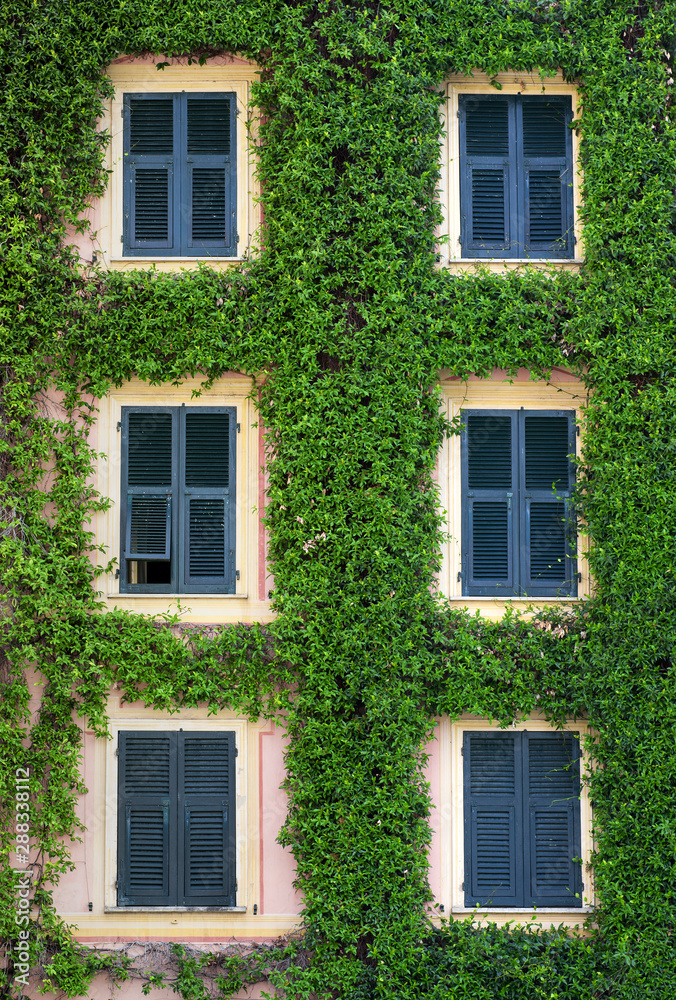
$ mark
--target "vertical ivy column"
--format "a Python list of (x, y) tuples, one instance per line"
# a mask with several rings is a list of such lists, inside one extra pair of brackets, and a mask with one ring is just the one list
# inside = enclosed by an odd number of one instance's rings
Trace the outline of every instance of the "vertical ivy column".
[[(354, 12), (347, 18), (326, 14), (286, 38), (300, 54), (294, 66), (284, 62), (261, 92), (263, 106), (285, 107), (285, 117), (269, 118), (263, 132), (267, 231), (265, 263), (271, 289), (266, 328), (275, 345), (275, 365), (263, 392), (262, 409), (273, 457), (268, 513), (281, 657), (297, 665), (298, 686), (289, 722), (288, 778), (290, 813), (283, 836), (296, 858), (311, 946), (317, 959), (302, 984), (318, 994), (348, 996), (361, 985), (380, 997), (404, 996), (412, 954), (421, 942), (427, 889), (428, 795), (421, 773), (422, 747), (432, 728), (425, 705), (426, 639), (433, 614), (432, 590), (440, 545), (437, 497), (432, 474), (444, 428), (433, 386), (437, 373), (418, 302), (433, 274), (439, 107), (410, 23), (397, 26), (394, 15)], [(321, 115), (314, 89), (322, 86)]]

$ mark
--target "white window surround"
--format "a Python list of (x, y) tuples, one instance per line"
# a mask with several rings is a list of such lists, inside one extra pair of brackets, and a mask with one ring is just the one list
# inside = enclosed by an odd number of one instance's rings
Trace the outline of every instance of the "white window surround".
[[(105, 165), (109, 172), (108, 188), (100, 201), (98, 217), (92, 216), (92, 227), (98, 233), (92, 245), (100, 264), (113, 270), (140, 269), (154, 265), (161, 271), (176, 271), (182, 268), (195, 269), (201, 260), (217, 268), (226, 268), (240, 261), (255, 248), (255, 236), (260, 224), (260, 207), (254, 202), (258, 193), (252, 143), (247, 127), (250, 99), (250, 87), (258, 74), (255, 65), (239, 57), (208, 59), (206, 65), (187, 65), (187, 60), (169, 59), (159, 54), (149, 58), (121, 57), (108, 66), (107, 75), (115, 87), (115, 96), (105, 102), (101, 128), (109, 130), (111, 138), (107, 151)], [(239, 238), (236, 256), (168, 257), (151, 253), (146, 257), (124, 256), (121, 236), (123, 229), (123, 97), (125, 93), (173, 93), (186, 92), (235, 92), (237, 108), (237, 230)], [(162, 63), (170, 63), (160, 70), (155, 67)]]
[[(449, 77), (446, 86), (446, 99), (442, 106), (442, 120), (444, 136), (441, 146), (441, 171), (439, 196), (443, 212), (443, 223), (439, 234), (442, 239), (440, 250), (441, 265), (455, 271), (491, 270), (503, 273), (528, 266), (546, 270), (579, 269), (584, 257), (579, 211), (581, 203), (581, 177), (578, 163), (579, 139), (574, 129), (572, 133), (574, 175), (573, 182), (573, 201), (575, 221), (575, 258), (567, 260), (524, 258), (478, 260), (473, 258), (463, 258), (460, 243), (460, 183), (458, 111), (460, 94), (487, 94), (495, 96), (515, 94), (563, 96), (571, 96), (574, 120), (578, 119), (580, 114), (577, 86), (565, 81), (560, 73), (553, 77), (542, 78), (536, 73), (500, 73), (492, 77), (476, 69), (471, 76), (456, 74)], [(500, 90), (493, 85), (492, 80), (500, 84)]]
[[(442, 594), (453, 601), (456, 606), (476, 610), (489, 617), (501, 617), (507, 605), (524, 608), (572, 602), (587, 598), (591, 591), (591, 582), (586, 558), (587, 538), (578, 534), (577, 545), (577, 570), (581, 574), (577, 597), (530, 597), (508, 598), (462, 596), (462, 582), (457, 577), (462, 568), (461, 549), (462, 503), (461, 492), (461, 442), (459, 433), (445, 439), (440, 452), (439, 469), (439, 482), (441, 506), (446, 515), (446, 528), (450, 536), (443, 546), (439, 586)], [(473, 376), (467, 381), (452, 377), (447, 370), (440, 373), (444, 411), (449, 421), (457, 418), (463, 409), (540, 410), (574, 410), (577, 420), (586, 401), (586, 388), (582, 382), (563, 369), (554, 369), (548, 382), (529, 379), (526, 370), (520, 370), (516, 377), (508, 378), (506, 372), (495, 370), (492, 378), (480, 379)], [(581, 437), (577, 436), (576, 452), (579, 457)]]
[(582, 924), (595, 903), (592, 876), (588, 866), (593, 849), (592, 828), (592, 816), (588, 787), (584, 779), (588, 761), (584, 745), (584, 737), (589, 735), (589, 725), (584, 721), (567, 720), (564, 731), (579, 734), (581, 754), (581, 790), (580, 807), (583, 904), (582, 908), (552, 907), (511, 907), (469, 908), (464, 905), (464, 892), (462, 888), (465, 868), (464, 848), (463, 758), (461, 752), (465, 731), (507, 732), (523, 730), (545, 732), (555, 731), (543, 716), (537, 715), (516, 722), (506, 731), (488, 720), (467, 714), (452, 722), (447, 716), (440, 718), (437, 732), (440, 748), (440, 800), (438, 804), (441, 857), (441, 898), (436, 901), (444, 906), (444, 915), (451, 913), (461, 917), (475, 914), (478, 919), (500, 924), (515, 922), (525, 923), (533, 916), (544, 924), (573, 926)]

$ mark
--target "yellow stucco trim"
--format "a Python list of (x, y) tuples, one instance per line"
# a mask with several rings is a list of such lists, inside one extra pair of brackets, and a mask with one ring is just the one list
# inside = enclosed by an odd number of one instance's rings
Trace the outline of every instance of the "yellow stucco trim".
[(202, 380), (188, 377), (180, 386), (167, 385), (153, 386), (134, 378), (119, 388), (114, 388), (100, 401), (97, 425), (97, 451), (102, 454), (96, 464), (96, 489), (113, 501), (110, 509), (96, 516), (93, 523), (96, 543), (105, 546), (106, 557), (120, 557), (121, 438), (119, 428), (122, 406), (235, 406), (241, 430), (237, 437), (236, 493), (236, 567), (241, 571), (234, 595), (178, 595), (120, 594), (114, 571), (101, 576), (97, 582), (105, 606), (134, 610), (144, 614), (158, 614), (176, 610), (176, 601), (180, 600), (183, 621), (218, 623), (272, 619), (269, 600), (259, 600), (259, 561), (263, 556), (260, 544), (260, 524), (258, 512), (260, 463), (259, 434), (254, 406), (249, 397), (252, 385), (251, 379), (234, 374), (217, 379), (212, 388), (193, 399), (193, 391), (198, 390)]
[[(113, 692), (108, 699), (109, 730), (112, 739), (97, 739), (94, 744), (94, 787), (87, 797), (85, 822), (87, 827), (84, 860), (92, 903), (92, 913), (63, 912), (61, 916), (73, 925), (79, 940), (108, 938), (143, 939), (225, 940), (230, 937), (273, 936), (290, 931), (298, 922), (293, 914), (253, 915), (253, 904), (261, 901), (260, 839), (260, 733), (270, 729), (271, 722), (251, 722), (225, 710), (209, 716), (208, 709), (183, 709), (179, 715), (123, 703), (121, 693)], [(236, 796), (237, 906), (242, 912), (188, 912), (184, 910), (140, 910), (106, 912), (106, 908), (116, 907), (117, 835), (117, 784), (118, 762), (115, 752), (120, 730), (180, 729), (196, 731), (223, 730), (234, 731), (238, 756), (236, 762)]]
[[(439, 194), (443, 212), (443, 220), (439, 235), (443, 237), (441, 249), (441, 265), (455, 272), (472, 271), (479, 267), (489, 271), (506, 274), (514, 270), (530, 267), (542, 270), (579, 270), (584, 257), (580, 216), (582, 178), (579, 166), (579, 141), (576, 132), (572, 131), (574, 228), (577, 241), (575, 258), (571, 260), (510, 260), (498, 259), (478, 262), (474, 259), (462, 258), (460, 242), (460, 177), (459, 164), (458, 99), (461, 94), (515, 94), (571, 96), (574, 120), (580, 116), (580, 109), (577, 86), (564, 80), (561, 73), (543, 78), (538, 74), (509, 72), (496, 74), (494, 78), (476, 69), (471, 76), (453, 74), (447, 81), (446, 100), (442, 106), (442, 119), (444, 135), (441, 145), (441, 170)], [(492, 79), (501, 85), (499, 90), (491, 83)]]
[[(443, 545), (439, 586), (442, 594), (459, 607), (464, 607), (490, 618), (501, 618), (507, 605), (524, 610), (532, 606), (558, 605), (587, 598), (591, 595), (591, 582), (586, 554), (588, 548), (586, 536), (578, 536), (578, 570), (581, 574), (577, 598), (527, 598), (509, 599), (464, 597), (458, 575), (462, 567), (461, 554), (461, 437), (456, 434), (447, 438), (442, 447), (439, 482), (441, 505), (447, 516), (447, 527), (450, 537)], [(568, 372), (554, 370), (549, 381), (529, 380), (526, 372), (519, 372), (520, 377), (508, 379), (503, 372), (494, 372), (493, 378), (464, 381), (451, 378), (446, 370), (441, 372), (440, 379), (446, 414), (450, 421), (459, 416), (462, 409), (534, 409), (573, 410), (578, 420), (587, 397), (585, 385)], [(576, 453), (580, 454), (580, 437)]]
[[(186, 60), (155, 55), (152, 59), (122, 57), (108, 66), (107, 75), (115, 87), (115, 97), (105, 102), (101, 127), (110, 130), (111, 141), (108, 147), (106, 167), (110, 173), (109, 184), (100, 204), (100, 219), (97, 238), (93, 245), (100, 264), (107, 268), (119, 270), (140, 269), (154, 266), (161, 271), (177, 271), (181, 269), (196, 269), (200, 258), (217, 270), (229, 268), (256, 249), (256, 235), (260, 222), (260, 210), (255, 202), (258, 192), (255, 170), (253, 142), (256, 121), (249, 119), (250, 88), (257, 75), (257, 67), (252, 63), (239, 57), (210, 59), (205, 66), (188, 65)], [(237, 256), (193, 258), (153, 256), (143, 257), (125, 257), (122, 252), (123, 210), (123, 142), (122, 111), (124, 94), (144, 92), (174, 93), (184, 91), (235, 92), (237, 108), (237, 229), (239, 236)], [(161, 71), (155, 67), (160, 63), (167, 63)]]
[[(461, 752), (464, 731), (500, 731), (496, 723), (466, 713), (453, 723), (447, 716), (440, 718), (437, 736), (440, 746), (440, 800), (438, 804), (441, 853), (441, 897), (437, 902), (444, 904), (444, 916), (464, 919), (473, 914), (476, 924), (485, 921), (501, 925), (509, 922), (526, 924), (533, 918), (545, 926), (571, 926), (582, 925), (588, 912), (595, 902), (592, 874), (588, 867), (593, 847), (592, 830), (592, 815), (588, 786), (583, 779), (589, 766), (589, 758), (585, 752), (584, 739), (590, 732), (588, 724), (583, 721), (568, 720), (564, 729), (580, 735), (582, 782), (580, 804), (581, 838), (581, 855), (583, 862), (583, 906), (579, 908), (551, 907), (525, 908), (486, 908), (482, 910), (465, 907), (462, 885), (464, 878), (463, 760)], [(535, 714), (526, 719), (515, 721), (508, 731), (554, 731), (543, 715)]]

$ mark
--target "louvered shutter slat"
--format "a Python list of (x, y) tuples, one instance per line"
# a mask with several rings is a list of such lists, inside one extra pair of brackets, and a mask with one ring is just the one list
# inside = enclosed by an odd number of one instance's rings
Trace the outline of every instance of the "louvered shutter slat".
[(186, 587), (232, 587), (232, 570), (230, 552), (235, 549), (231, 539), (232, 517), (230, 489), (233, 472), (233, 454), (230, 428), (231, 418), (228, 412), (207, 412), (195, 409), (185, 412), (184, 454), (183, 471), (185, 498), (184, 523), (185, 550), (184, 557)]
[(214, 155), (229, 156), (231, 143), (231, 100), (226, 98), (204, 98), (187, 96), (187, 147), (189, 155)]
[(500, 169), (482, 169), (475, 167), (471, 171), (472, 194), (471, 208), (472, 240), (474, 244), (490, 246), (505, 244), (506, 236), (506, 212), (505, 171)]
[(166, 561), (170, 560), (171, 534), (171, 497), (147, 496), (129, 494), (127, 505), (127, 542), (124, 555), (126, 559)]
[(169, 250), (173, 248), (175, 141), (175, 102), (172, 96), (151, 98), (139, 95), (127, 97), (126, 112), (129, 123), (125, 149), (128, 189), (125, 211), (127, 218), (127, 239), (129, 248), (139, 250)]
[(525, 485), (527, 490), (568, 490), (570, 485), (570, 418), (566, 416), (532, 416), (526, 415), (524, 419), (525, 437)]
[(198, 247), (223, 251), (233, 245), (232, 232), (232, 217), (234, 190), (232, 170), (234, 166), (232, 159), (233, 104), (230, 97), (186, 97), (188, 169), (185, 180), (189, 205), (187, 247), (193, 250)]
[(558, 172), (530, 170), (528, 177), (529, 244), (540, 243), (552, 243), (562, 238), (564, 231), (563, 213), (564, 209), (564, 195), (560, 176)]
[(175, 733), (151, 733), (121, 732), (119, 736), (118, 758), (119, 762), (118, 827), (118, 905), (171, 905), (176, 902), (175, 889), (175, 873), (171, 871), (170, 856), (175, 849), (176, 797), (176, 768)]
[(466, 414), (466, 430), (463, 440), (463, 488), (464, 502), (463, 557), (467, 575), (463, 592), (484, 596), (512, 593), (514, 582), (514, 519), (513, 496), (515, 492), (515, 416), (489, 412)]
[(468, 476), (468, 485), (471, 490), (486, 488), (511, 490), (512, 484), (512, 420), (511, 416), (474, 414), (467, 417)]
[(187, 502), (188, 509), (187, 518), (189, 542), (188, 565), (188, 576), (191, 581), (197, 578), (224, 579), (226, 571), (226, 533), (227, 499), (204, 499), (189, 498)]
[(527, 893), (526, 905), (581, 906), (580, 887), (581, 876), (579, 863), (572, 860), (580, 854), (580, 823), (579, 802), (580, 788), (578, 739), (572, 735), (560, 733), (542, 734), (524, 733), (524, 766), (526, 786), (525, 804), (527, 811), (529, 836), (526, 852)]
[(511, 171), (510, 162), (511, 133), (513, 128), (509, 99), (481, 99), (462, 97), (460, 103), (462, 148), (461, 206), (463, 222), (463, 252), (475, 256), (489, 256), (497, 250), (502, 257), (509, 248)]
[(539, 581), (559, 581), (563, 583), (567, 577), (566, 555), (567, 557), (566, 506), (564, 502), (539, 502), (530, 500), (527, 506), (527, 528), (530, 580), (535, 583)]
[(183, 838), (182, 851), (184, 876), (183, 895), (185, 905), (195, 905), (200, 901), (208, 900), (214, 905), (235, 905), (235, 843), (234, 812), (235, 755), (234, 732), (212, 734), (179, 734), (182, 751), (181, 799), (183, 806)]
[(192, 242), (198, 241), (216, 246), (225, 245), (228, 241), (226, 231), (228, 221), (226, 214), (226, 169), (212, 169), (194, 168), (192, 172)]
[(464, 733), (464, 766), (465, 852), (466, 863), (465, 882), (465, 905), (519, 905), (522, 864), (519, 847), (522, 836), (522, 815), (519, 783), (520, 777), (520, 745), (512, 734)]
[(126, 468), (126, 520), (123, 559), (128, 560), (170, 561), (171, 555), (173, 473), (173, 418), (171, 412), (147, 411), (125, 413), (125, 430), (123, 445), (125, 449), (124, 464)]
[(539, 254), (562, 256), (569, 255), (572, 249), (569, 231), (569, 217), (572, 207), (571, 195), (572, 175), (572, 147), (567, 121), (567, 101), (537, 97), (520, 98), (520, 146), (524, 176), (523, 199), (525, 253), (533, 255)]
[(570, 504), (568, 499), (572, 485), (572, 468), (570, 456), (574, 448), (572, 417), (568, 415), (525, 414), (522, 419), (521, 430), (523, 436), (521, 482), (521, 514), (523, 538), (522, 555), (522, 578), (524, 590), (535, 596), (565, 595), (574, 592), (574, 562), (570, 534)]
[(509, 152), (509, 108), (507, 99), (493, 98), (488, 100), (477, 100), (467, 99), (465, 103), (466, 125), (466, 151), (468, 156), (507, 156)]
[(470, 519), (472, 579), (477, 581), (486, 580), (508, 580), (510, 573), (510, 512), (506, 503), (474, 501), (470, 509)]
[(525, 157), (565, 157), (567, 142), (567, 128), (564, 104), (560, 101), (552, 101), (545, 98), (523, 100), (522, 105), (523, 150)]

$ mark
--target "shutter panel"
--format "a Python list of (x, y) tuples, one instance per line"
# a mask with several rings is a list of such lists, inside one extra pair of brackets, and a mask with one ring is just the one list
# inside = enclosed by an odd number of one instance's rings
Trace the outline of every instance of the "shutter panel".
[(232, 153), (234, 146), (235, 114), (234, 95), (186, 95), (185, 104), (187, 161), (184, 183), (188, 209), (184, 252), (190, 253), (199, 248), (216, 250), (221, 255), (235, 252), (234, 227), (235, 195), (235, 165)]
[(465, 906), (520, 906), (523, 874), (521, 845), (523, 837), (521, 791), (521, 745), (515, 734), (466, 732), (464, 736), (463, 752), (464, 766)]
[(120, 732), (118, 746), (118, 905), (172, 905), (176, 903), (176, 873), (169, 860), (175, 851), (176, 803), (177, 779), (175, 733)]
[(183, 860), (182, 901), (184, 905), (206, 905), (236, 906), (235, 876), (235, 733), (229, 732), (212, 734), (194, 733), (179, 733), (179, 746), (182, 765), (179, 780), (179, 795), (183, 815), (182, 834), (179, 855)]
[(546, 581), (556, 581), (564, 585), (567, 577), (566, 570), (567, 545), (566, 532), (566, 506), (564, 502), (547, 503), (528, 500), (526, 508), (526, 532), (529, 560), (529, 579), (535, 584)]
[(204, 592), (215, 591), (234, 592), (234, 436), (232, 432), (235, 412), (229, 408), (183, 408), (181, 418), (183, 422), (183, 490), (184, 494), (183, 529), (184, 545), (183, 560), (185, 589)]
[(499, 257), (512, 256), (510, 248), (510, 213), (513, 207), (511, 193), (513, 178), (509, 157), (513, 154), (514, 130), (514, 106), (511, 98), (482, 98), (460, 97), (461, 176), (461, 238), (464, 256), (491, 257), (497, 251)]
[(463, 461), (463, 593), (476, 596), (512, 595), (515, 583), (514, 556), (518, 524), (513, 515), (513, 498), (516, 491), (516, 415), (497, 411), (484, 411), (480, 413), (468, 413), (462, 439)]
[(569, 499), (573, 481), (573, 468), (569, 455), (574, 452), (575, 441), (572, 414), (544, 414), (531, 412), (520, 415), (521, 508), (522, 536), (521, 569), (522, 587), (527, 594), (534, 596), (559, 596), (575, 593), (575, 568), (570, 535)]
[(517, 126), (520, 181), (519, 185), (520, 213), (524, 227), (523, 238), (526, 256), (565, 257), (573, 255), (572, 231), (572, 140), (568, 123), (572, 118), (570, 99), (555, 99), (544, 97), (518, 97)]
[(524, 419), (525, 439), (525, 490), (567, 491), (570, 487), (570, 418), (566, 416), (525, 415)]
[(171, 497), (147, 496), (129, 494), (127, 505), (127, 531), (125, 551), (125, 559), (170, 561), (171, 523)]
[(528, 192), (527, 196), (529, 228), (528, 232), (530, 245), (542, 243), (549, 244), (561, 239), (564, 233), (565, 223), (564, 215), (565, 204), (561, 178), (558, 172), (530, 170), (527, 177)]
[(124, 520), (123, 539), (123, 560), (171, 561), (172, 512), (175, 472), (174, 454), (175, 448), (175, 420), (171, 410), (145, 409), (134, 410), (123, 408), (123, 516)]
[(525, 821), (529, 834), (526, 849), (525, 865), (526, 905), (582, 906), (580, 863), (572, 859), (580, 856), (580, 802), (579, 747), (577, 738), (568, 733), (524, 733), (524, 780), (526, 791), (524, 799)]
[(175, 100), (173, 96), (128, 95), (125, 100), (125, 218), (125, 249), (139, 253), (160, 249), (168, 252), (174, 249), (175, 202), (177, 195), (175, 188), (176, 141)]

